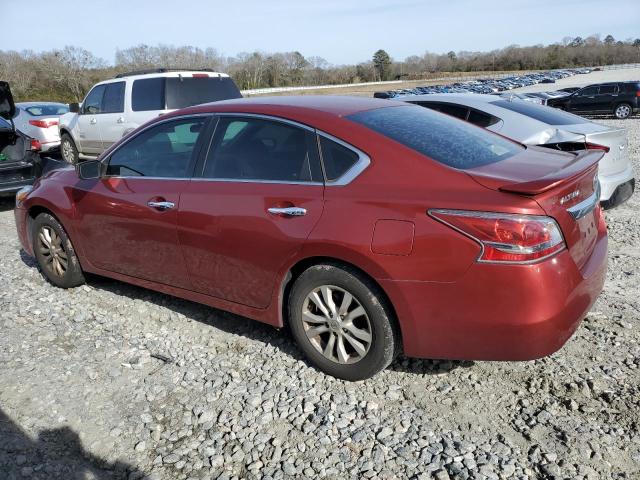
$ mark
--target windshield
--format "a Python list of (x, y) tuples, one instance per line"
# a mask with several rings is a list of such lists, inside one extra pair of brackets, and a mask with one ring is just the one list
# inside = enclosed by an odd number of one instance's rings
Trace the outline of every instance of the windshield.
[(242, 97), (237, 87), (231, 78), (227, 77), (197, 77), (193, 78), (175, 77), (169, 77), (166, 82), (166, 105), (168, 109), (178, 109), (201, 104), (222, 100), (233, 99)]
[(361, 124), (418, 152), (438, 162), (457, 169), (470, 169), (504, 160), (524, 150), (522, 146), (469, 123), (429, 109), (416, 106), (402, 106), (381, 108), (361, 112), (346, 116), (351, 120)]
[(69, 112), (69, 108), (68, 105), (62, 104), (44, 104), (40, 105), (32, 105), (20, 108), (25, 111), (32, 116), (57, 116), (62, 115)]

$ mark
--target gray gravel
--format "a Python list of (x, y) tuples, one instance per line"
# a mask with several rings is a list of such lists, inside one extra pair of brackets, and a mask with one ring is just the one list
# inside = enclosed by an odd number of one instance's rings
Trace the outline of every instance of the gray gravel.
[[(91, 478), (166, 479), (253, 478), (572, 479), (640, 479), (640, 238), (639, 195), (627, 204), (606, 214), (610, 230), (610, 267), (604, 293), (566, 348), (550, 357), (527, 363), (456, 362), (401, 359), (371, 380), (354, 384), (327, 377), (307, 365), (286, 334), (236, 316), (111, 280), (91, 278), (88, 286), (65, 291), (46, 284), (29, 258), (20, 255), (9, 202), (0, 214), (0, 268), (3, 284), (0, 301), (0, 478), (59, 479)], [(631, 129), (631, 152), (637, 163), (640, 156), (640, 118), (623, 122), (602, 121)]]

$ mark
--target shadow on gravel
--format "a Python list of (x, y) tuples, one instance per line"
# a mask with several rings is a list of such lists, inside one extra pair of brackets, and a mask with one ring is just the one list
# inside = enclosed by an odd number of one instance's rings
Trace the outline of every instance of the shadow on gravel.
[(119, 462), (111, 463), (86, 451), (77, 433), (68, 427), (40, 431), (37, 439), (33, 440), (0, 409), (0, 476), (3, 480), (24, 479), (46, 479), (83, 480), (87, 478), (98, 480), (117, 480), (129, 478), (141, 478), (145, 475), (126, 463)]
[(13, 210), (15, 207), (15, 197), (13, 196), (2, 196), (4, 197), (0, 197), (0, 212), (4, 212), (6, 211)]

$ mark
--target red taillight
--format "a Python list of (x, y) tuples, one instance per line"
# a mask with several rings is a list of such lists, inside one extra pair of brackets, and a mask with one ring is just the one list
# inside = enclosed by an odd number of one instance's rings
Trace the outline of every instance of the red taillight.
[(636, 92), (636, 97), (640, 97), (640, 90), (639, 90), (637, 91)]
[(586, 148), (590, 150), (601, 150), (606, 152), (607, 154), (610, 150), (610, 147), (602, 145), (586, 142)]
[(523, 215), (500, 213), (451, 210), (430, 210), (429, 214), (434, 218), (475, 240), (483, 247), (478, 261), (485, 262), (532, 262), (552, 255), (564, 249), (565, 245), (562, 234), (556, 222), (552, 218), (544, 216)]
[(58, 125), (58, 120), (50, 119), (46, 119), (48, 120), (29, 120), (29, 124), (39, 128), (48, 128), (52, 126)]
[(30, 149), (33, 151), (40, 151), (41, 149), (41, 143), (39, 140), (35, 139), (31, 139), (30, 144)]
[(209, 76), (208, 74), (200, 73), (195, 73), (191, 75), (193, 76), (191, 77), (196, 78), (209, 78)]

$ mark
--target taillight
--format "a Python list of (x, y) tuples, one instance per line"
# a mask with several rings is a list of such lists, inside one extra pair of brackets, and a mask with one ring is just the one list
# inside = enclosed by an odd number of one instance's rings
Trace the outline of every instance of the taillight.
[(46, 120), (29, 120), (29, 124), (39, 128), (48, 128), (52, 126), (58, 125), (58, 120), (52, 119), (48, 119)]
[(523, 215), (500, 213), (453, 210), (438, 210), (428, 211), (432, 217), (480, 243), (482, 251), (478, 261), (483, 262), (489, 262), (528, 263), (548, 257), (564, 249), (565, 244), (561, 231), (554, 219), (545, 216)]
[(191, 77), (196, 78), (209, 78), (209, 75), (204, 73), (195, 73), (191, 75), (193, 76)]
[(637, 91), (636, 92), (636, 97), (640, 97), (640, 90), (639, 90)]
[(33, 151), (40, 151), (41, 149), (41, 143), (39, 140), (35, 139), (31, 139), (30, 144), (30, 149)]
[(606, 152), (607, 154), (610, 150), (610, 147), (602, 145), (586, 142), (586, 148), (590, 150), (601, 150)]

